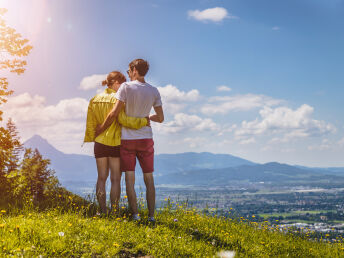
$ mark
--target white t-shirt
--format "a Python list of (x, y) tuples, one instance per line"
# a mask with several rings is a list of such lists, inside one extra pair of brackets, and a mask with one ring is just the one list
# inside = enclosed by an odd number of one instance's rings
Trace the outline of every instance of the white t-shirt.
[[(159, 92), (157, 88), (147, 83), (142, 83), (136, 80), (134, 81), (126, 82), (121, 85), (115, 96), (119, 100), (125, 103), (125, 111), (127, 116), (143, 118), (149, 116), (151, 111), (152, 107), (162, 106), (161, 97)], [(122, 127), (122, 134), (121, 139), (127, 140), (136, 139), (148, 139), (153, 138), (152, 127), (146, 126), (138, 130)]]

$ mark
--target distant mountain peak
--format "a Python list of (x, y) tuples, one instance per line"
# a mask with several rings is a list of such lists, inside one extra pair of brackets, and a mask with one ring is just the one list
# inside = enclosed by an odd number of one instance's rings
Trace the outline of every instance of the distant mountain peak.
[(37, 149), (41, 152), (39, 153), (45, 154), (56, 155), (61, 154), (63, 153), (59, 151), (44, 138), (39, 135), (36, 134), (31, 137), (31, 138), (24, 142), (24, 147), (28, 148)]
[(47, 144), (49, 144), (48, 141), (39, 135), (36, 134), (34, 135), (24, 143), (31, 142), (37, 142), (37, 143), (39, 142)]
[(262, 165), (266, 166), (273, 167), (277, 166), (282, 167), (282, 166), (287, 167), (292, 167), (291, 165), (277, 162), (269, 162)]

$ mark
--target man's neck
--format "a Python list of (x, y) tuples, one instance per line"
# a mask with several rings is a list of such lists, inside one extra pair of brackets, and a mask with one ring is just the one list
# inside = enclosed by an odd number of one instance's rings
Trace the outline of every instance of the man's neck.
[(144, 77), (137, 77), (136, 80), (142, 83), (145, 83), (145, 81)]

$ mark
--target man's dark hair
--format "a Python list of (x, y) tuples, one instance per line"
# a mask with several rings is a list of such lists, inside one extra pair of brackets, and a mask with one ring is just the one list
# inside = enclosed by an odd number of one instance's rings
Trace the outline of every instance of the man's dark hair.
[(145, 76), (147, 73), (149, 69), (149, 63), (146, 61), (142, 59), (134, 59), (129, 65), (130, 70), (133, 70), (135, 67), (140, 76)]

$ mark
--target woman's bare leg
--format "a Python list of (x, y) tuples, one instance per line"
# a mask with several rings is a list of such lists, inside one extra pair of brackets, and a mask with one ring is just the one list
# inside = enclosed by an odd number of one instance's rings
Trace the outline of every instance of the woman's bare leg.
[(109, 158), (106, 157), (102, 158), (97, 158), (96, 161), (98, 173), (98, 176), (96, 188), (96, 194), (99, 205), (102, 213), (107, 213), (106, 204), (106, 181), (108, 177), (109, 173), (109, 168), (108, 159)]
[(110, 197), (112, 210), (117, 211), (119, 211), (119, 203), (121, 191), (121, 184), (120, 186), (122, 171), (121, 173), (120, 166), (120, 158), (110, 157), (109, 158), (109, 165), (111, 173), (110, 175), (111, 185)]

